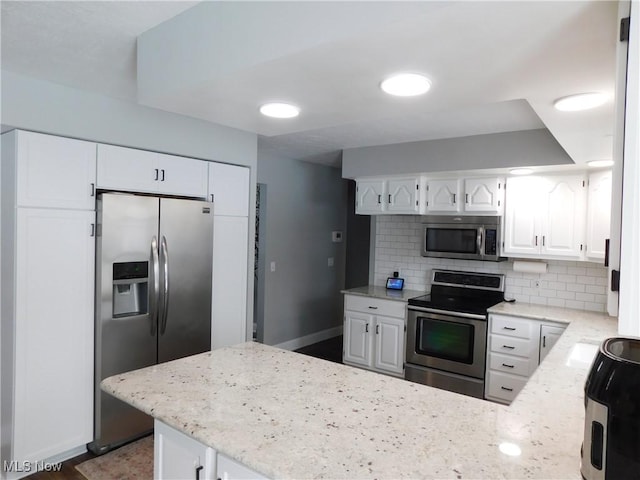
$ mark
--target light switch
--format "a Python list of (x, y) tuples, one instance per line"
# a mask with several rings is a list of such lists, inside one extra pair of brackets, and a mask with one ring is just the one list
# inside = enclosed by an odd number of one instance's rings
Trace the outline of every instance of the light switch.
[(274, 261), (270, 262), (270, 270), (271, 272), (275, 272), (276, 270), (276, 263), (277, 262)]
[(334, 257), (329, 257), (328, 260), (328, 267), (333, 267), (334, 265)]

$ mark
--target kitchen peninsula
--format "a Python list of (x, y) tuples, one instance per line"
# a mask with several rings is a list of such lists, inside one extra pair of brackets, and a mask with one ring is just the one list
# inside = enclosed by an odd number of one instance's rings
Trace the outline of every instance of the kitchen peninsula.
[[(587, 368), (567, 366), (567, 360), (576, 342), (597, 342), (616, 333), (616, 320), (605, 315), (586, 312), (575, 318), (520, 394), (509, 407), (375, 373), (329, 362), (255, 343), (245, 343), (112, 377), (103, 381), (102, 388), (177, 430), (270, 478), (580, 478), (579, 456), (584, 420), (583, 387)], [(516, 456), (505, 455), (500, 447), (505, 442), (516, 445), (522, 452)]]

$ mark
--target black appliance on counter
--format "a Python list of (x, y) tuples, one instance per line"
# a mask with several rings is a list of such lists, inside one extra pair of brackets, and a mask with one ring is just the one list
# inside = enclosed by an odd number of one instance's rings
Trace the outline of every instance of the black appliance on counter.
[(504, 275), (442, 270), (432, 270), (431, 294), (408, 299), (408, 310), (405, 379), (416, 382), (480, 398), (484, 398), (484, 386), (487, 338), (487, 309), (504, 300)]
[(581, 469), (582, 476), (587, 480), (606, 479), (640, 479), (640, 338), (624, 338), (617, 337), (607, 339), (602, 343), (593, 363), (585, 385), (585, 427)]

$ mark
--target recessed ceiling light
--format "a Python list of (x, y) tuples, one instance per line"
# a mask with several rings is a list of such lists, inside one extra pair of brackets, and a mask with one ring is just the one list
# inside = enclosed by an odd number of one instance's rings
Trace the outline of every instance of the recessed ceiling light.
[(533, 170), (529, 168), (518, 168), (510, 170), (510, 173), (513, 175), (529, 175), (533, 173)]
[(554, 107), (558, 110), (571, 112), (572, 111), (580, 111), (595, 108), (604, 104), (608, 98), (606, 94), (599, 92), (592, 92), (590, 93), (585, 93), (567, 96), (556, 100), (554, 103)]
[(261, 106), (260, 111), (263, 115), (274, 118), (290, 118), (297, 117), (301, 109), (291, 104), (283, 103), (269, 103)]
[(593, 168), (602, 167), (608, 167), (613, 165), (614, 164), (614, 160), (593, 160), (593, 161), (586, 162), (588, 166)]
[(430, 89), (431, 83), (429, 79), (422, 75), (410, 73), (405, 73), (403, 74), (398, 74), (388, 78), (381, 82), (380, 87), (383, 91), (391, 95), (398, 96), (415, 96), (424, 94)]
[(509, 442), (503, 442), (499, 444), (499, 450), (504, 454), (510, 456), (517, 456), (521, 455), (522, 451), (520, 447), (517, 445), (513, 443)]

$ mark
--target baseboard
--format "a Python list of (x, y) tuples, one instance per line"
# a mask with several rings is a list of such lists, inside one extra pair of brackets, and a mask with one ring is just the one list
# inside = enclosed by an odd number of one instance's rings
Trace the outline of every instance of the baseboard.
[(343, 331), (343, 326), (338, 326), (318, 332), (277, 344), (272, 346), (287, 350), (294, 350), (331, 338), (342, 335)]

